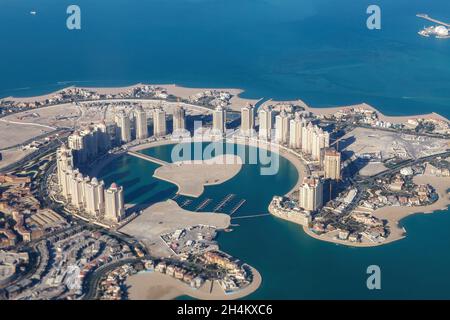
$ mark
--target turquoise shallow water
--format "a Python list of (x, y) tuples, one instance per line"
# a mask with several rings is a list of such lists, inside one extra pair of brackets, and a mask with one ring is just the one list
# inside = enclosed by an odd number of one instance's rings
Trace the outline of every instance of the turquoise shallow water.
[[(366, 9), (374, 1), (364, 0), (149, 0), (78, 0), (82, 15), (82, 30), (70, 32), (66, 27), (66, 7), (73, 2), (66, 0), (18, 0), (0, 2), (0, 36), (1, 40), (0, 61), (0, 95), (28, 95), (47, 92), (72, 84), (99, 86), (125, 85), (138, 82), (175, 83), (191, 86), (238, 87), (246, 90), (245, 97), (286, 99), (301, 98), (312, 105), (323, 106), (367, 102), (391, 115), (412, 114), (434, 111), (449, 117), (450, 40), (425, 39), (418, 36), (416, 32), (429, 23), (415, 17), (416, 13), (425, 12), (440, 19), (450, 21), (450, 2), (446, 0), (379, 0), (375, 2), (382, 8), (382, 30), (370, 32), (366, 27)], [(32, 10), (38, 11), (34, 17), (28, 13)]]
[[(220, 233), (219, 242), (222, 249), (256, 267), (263, 276), (262, 286), (247, 298), (256, 299), (388, 299), (396, 298), (407, 299), (437, 299), (450, 298), (449, 290), (450, 280), (448, 273), (450, 269), (450, 238), (448, 230), (450, 223), (450, 215), (448, 211), (426, 215), (416, 215), (405, 219), (403, 223), (408, 232), (407, 238), (391, 244), (374, 248), (350, 248), (316, 240), (304, 234), (298, 226), (269, 216), (233, 220), (240, 225), (230, 233)], [(186, 207), (192, 210), (207, 197), (214, 200), (204, 211), (211, 210), (222, 198), (231, 193), (235, 194), (234, 203), (242, 199), (248, 200), (234, 215), (235, 217), (267, 213), (267, 206), (274, 194), (283, 194), (290, 190), (297, 180), (298, 175), (293, 165), (284, 158), (280, 158), (280, 171), (275, 176), (260, 176), (259, 165), (244, 165), (240, 173), (232, 179), (222, 185), (207, 187), (204, 194)], [(115, 181), (125, 186), (125, 200), (130, 203), (152, 203), (173, 197), (177, 189), (174, 185), (153, 178), (152, 175), (157, 166), (143, 160), (124, 155), (104, 168), (99, 175), (109, 183)], [(369, 291), (366, 286), (366, 267), (376, 264), (380, 266), (382, 274), (382, 291)], [(161, 146), (143, 151), (148, 154), (170, 162), (172, 146)], [(224, 212), (229, 212), (233, 207), (233, 203), (223, 208)], [(181, 204), (190, 198), (181, 197), (176, 200)]]

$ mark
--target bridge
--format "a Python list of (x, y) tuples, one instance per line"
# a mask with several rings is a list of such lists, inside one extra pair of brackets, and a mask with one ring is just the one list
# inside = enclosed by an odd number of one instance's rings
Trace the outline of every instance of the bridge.
[(432, 18), (426, 14), (417, 14), (416, 16), (423, 19), (427, 20), (434, 23), (442, 25), (446, 27), (450, 28), (450, 24), (448, 24), (439, 20)]
[(167, 165), (171, 164), (167, 162), (157, 158), (151, 157), (153, 156), (146, 155), (142, 153), (134, 151), (129, 150), (127, 153), (128, 154), (135, 157), (157, 164), (162, 166)]

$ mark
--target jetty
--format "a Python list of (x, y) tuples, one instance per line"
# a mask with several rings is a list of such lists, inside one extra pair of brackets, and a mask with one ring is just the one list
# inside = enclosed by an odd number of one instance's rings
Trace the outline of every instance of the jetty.
[(223, 208), (223, 207), (237, 195), (233, 194), (229, 194), (214, 208), (213, 212), (216, 212)]
[(195, 211), (199, 211), (203, 209), (207, 206), (208, 206), (209, 203), (212, 202), (212, 199), (205, 199), (205, 200), (201, 202), (197, 208), (196, 207)]
[(157, 158), (151, 157), (153, 156), (146, 155), (142, 153), (134, 151), (129, 150), (128, 152), (127, 150), (127, 154), (144, 160), (157, 164), (163, 166), (171, 164), (167, 162)]
[(434, 23), (445, 26), (446, 27), (450, 28), (450, 24), (443, 22), (439, 20), (433, 18), (426, 14), (417, 14), (416, 16), (418, 17)]
[(238, 204), (232, 209), (229, 215), (231, 216), (239, 210), (246, 201), (246, 199), (241, 199), (243, 200), (240, 200)]
[(241, 219), (257, 218), (262, 217), (269, 216), (272, 214), (268, 213), (266, 214), (259, 214), (243, 216), (233, 217), (232, 220)]
[(184, 201), (180, 206), (182, 208), (183, 208), (191, 204), (192, 202), (193, 201), (188, 199)]

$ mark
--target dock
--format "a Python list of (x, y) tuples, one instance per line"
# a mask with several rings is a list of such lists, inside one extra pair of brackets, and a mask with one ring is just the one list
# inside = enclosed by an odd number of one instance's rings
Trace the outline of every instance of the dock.
[(188, 200), (190, 199), (186, 200), (179, 206), (182, 208), (183, 208), (191, 204), (192, 202), (192, 200)]
[(439, 20), (433, 18), (426, 14), (417, 14), (416, 16), (418, 17), (434, 23), (450, 28), (450, 24), (443, 22)]
[(271, 214), (269, 213), (267, 214), (261, 214), (251, 215), (243, 216), (233, 217), (232, 220), (241, 219), (255, 218), (260, 217), (270, 216)]
[(212, 199), (206, 199), (200, 203), (196, 208), (195, 211), (199, 211), (203, 209), (208, 205), (209, 205), (210, 202), (211, 204)]
[(236, 206), (231, 210), (229, 215), (231, 216), (235, 213), (245, 204), (246, 200), (245, 199), (241, 199), (243, 200), (240, 200)]
[(213, 212), (216, 212), (223, 208), (223, 207), (237, 195), (233, 194), (229, 194), (214, 208)]
[(176, 194), (176, 195), (171, 198), (171, 199), (175, 201), (176, 200), (181, 196), (178, 194)]
[(127, 154), (144, 160), (163, 166), (171, 164), (167, 162), (157, 158), (151, 157), (153, 156), (146, 155), (142, 153), (134, 151), (129, 150), (127, 153)]

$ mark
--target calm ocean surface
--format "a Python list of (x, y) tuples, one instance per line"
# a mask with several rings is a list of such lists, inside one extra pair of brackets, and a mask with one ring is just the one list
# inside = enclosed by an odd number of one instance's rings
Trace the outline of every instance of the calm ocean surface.
[[(381, 299), (398, 298), (449, 299), (450, 276), (448, 275), (450, 268), (450, 236), (448, 231), (450, 224), (450, 215), (448, 211), (435, 213), (431, 215), (415, 215), (402, 221), (409, 234), (405, 239), (388, 245), (374, 248), (352, 248), (319, 241), (307, 236), (298, 226), (270, 216), (232, 220), (240, 226), (233, 227), (233, 233), (220, 233), (219, 242), (222, 249), (257, 268), (263, 277), (262, 286), (247, 298), (258, 299), (351, 299)], [(289, 191), (295, 184), (298, 175), (294, 166), (286, 159), (280, 158), (280, 171), (275, 176), (260, 176), (259, 165), (245, 165), (237, 176), (221, 185), (207, 187), (203, 195), (197, 199), (181, 197), (176, 200), (180, 204), (190, 199), (194, 201), (185, 208), (192, 210), (207, 198), (213, 200), (203, 211), (211, 211), (224, 198), (229, 194), (237, 194), (231, 203), (222, 210), (227, 213), (242, 199), (248, 200), (232, 217), (236, 217), (267, 213), (267, 207), (274, 194), (282, 195)], [(99, 176), (109, 184), (114, 181), (125, 186), (125, 199), (127, 203), (148, 204), (172, 198), (177, 190), (176, 186), (152, 177), (157, 165), (129, 156), (122, 156), (103, 169)], [(379, 265), (382, 273), (381, 282), (382, 289), (378, 291), (369, 291), (366, 286), (366, 270), (369, 265)], [(147, 154), (169, 161), (172, 147), (165, 145), (146, 150)]]
[[(450, 40), (425, 39), (416, 34), (427, 23), (414, 15), (423, 12), (450, 22), (450, 2), (446, 0), (313, 0), (76, 0), (3, 0), (0, 4), (0, 96), (15, 95), (30, 95), (47, 92), (69, 85), (109, 86), (131, 84), (141, 81), (153, 83), (176, 83), (189, 86), (236, 87), (246, 89), (245, 97), (286, 99), (300, 98), (315, 106), (326, 106), (365, 102), (371, 103), (385, 113), (393, 115), (412, 114), (434, 111), (449, 117), (450, 93)], [(382, 31), (369, 31), (366, 27), (366, 8), (374, 2), (382, 7)], [(66, 7), (74, 3), (80, 6), (82, 13), (82, 31), (69, 31), (66, 27)], [(30, 14), (31, 9), (38, 12), (35, 16)]]

